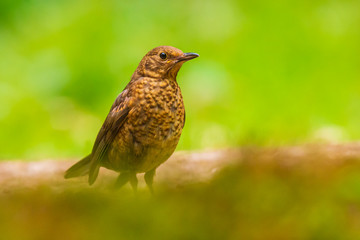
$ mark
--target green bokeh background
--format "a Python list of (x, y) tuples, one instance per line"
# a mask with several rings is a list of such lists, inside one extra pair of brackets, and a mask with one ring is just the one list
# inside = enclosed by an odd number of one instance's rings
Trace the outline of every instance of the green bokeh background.
[(0, 159), (34, 159), (79, 157), (88, 153), (111, 104), (127, 83), (140, 60), (147, 51), (159, 45), (171, 45), (186, 51), (198, 52), (201, 57), (184, 65), (178, 76), (186, 105), (187, 121), (178, 149), (208, 149), (250, 144), (267, 145), (295, 144), (318, 141), (352, 141), (360, 138), (360, 0), (286, 1), (187, 0), (183, 1), (83, 1), (1, 0), (0, 5)]
[[(247, 0), (122, 1), (98, 0), (0, 0), (0, 160), (17, 159), (21, 160), (79, 158), (89, 153), (97, 133), (113, 101), (126, 85), (141, 58), (152, 48), (161, 45), (172, 45), (186, 52), (198, 52), (201, 57), (185, 64), (178, 75), (186, 107), (186, 123), (178, 149), (186, 150), (219, 148), (241, 146), (252, 151), (252, 145), (269, 146), (300, 144), (312, 142), (344, 142), (360, 140), (360, 0), (285, 1)], [(149, 197), (148, 189), (140, 188), (136, 198), (128, 186), (116, 192), (107, 189), (110, 184), (102, 178), (94, 187), (84, 187), (86, 179), (75, 181), (45, 181), (38, 186), (27, 187), (34, 179), (26, 179), (28, 173), (38, 174), (36, 165), (26, 168), (15, 177), (2, 172), (2, 187), (0, 191), (0, 231), (5, 239), (258, 239), (332, 239), (347, 240), (360, 239), (360, 161), (352, 158), (358, 151), (350, 147), (344, 159), (329, 149), (329, 156), (314, 154), (283, 159), (276, 153), (265, 156), (263, 161), (255, 154), (245, 155), (233, 166), (217, 172), (214, 178), (204, 183), (190, 183), (179, 186), (155, 179), (155, 196)], [(196, 169), (188, 169), (194, 174)]]

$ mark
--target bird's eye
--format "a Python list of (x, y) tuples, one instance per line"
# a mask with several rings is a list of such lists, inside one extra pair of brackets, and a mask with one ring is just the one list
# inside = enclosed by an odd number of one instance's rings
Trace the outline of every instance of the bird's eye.
[(161, 59), (166, 59), (167, 57), (166, 53), (162, 52), (161, 52), (159, 56), (160, 56)]

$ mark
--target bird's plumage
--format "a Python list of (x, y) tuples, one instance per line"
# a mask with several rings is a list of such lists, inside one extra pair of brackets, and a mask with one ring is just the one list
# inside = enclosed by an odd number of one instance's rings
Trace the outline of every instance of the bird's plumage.
[(158, 166), (169, 158), (175, 149), (180, 137), (185, 121), (185, 111), (180, 88), (176, 80), (177, 73), (184, 62), (199, 56), (193, 53), (184, 53), (178, 49), (168, 46), (160, 46), (149, 51), (140, 62), (129, 83), (116, 99), (97, 136), (91, 154), (70, 168), (65, 174), (66, 178), (82, 175), (89, 173), (89, 185), (93, 184), (96, 179), (101, 166), (121, 173), (117, 182), (120, 186), (128, 181), (136, 187), (136, 173), (146, 172), (145, 179), (151, 190), (152, 179)]

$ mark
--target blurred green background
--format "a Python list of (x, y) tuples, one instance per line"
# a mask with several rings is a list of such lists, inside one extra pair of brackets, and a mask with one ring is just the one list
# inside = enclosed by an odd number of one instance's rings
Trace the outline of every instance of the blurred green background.
[[(252, 145), (273, 146), (321, 142), (345, 142), (360, 139), (360, 0), (285, 1), (245, 0), (124, 1), (66, 0), (0, 0), (0, 159), (49, 159), (79, 158), (90, 152), (94, 139), (114, 100), (126, 85), (142, 57), (151, 49), (160, 45), (172, 45), (186, 52), (197, 52), (202, 56), (184, 65), (178, 76), (186, 107), (186, 122), (178, 150), (207, 149)], [(360, 161), (353, 159), (355, 148), (348, 148), (348, 159), (337, 158), (335, 151), (325, 156), (318, 154), (290, 157), (282, 161), (276, 153), (265, 156), (263, 162), (258, 156), (246, 155), (235, 165), (224, 171), (219, 171), (213, 179), (205, 183), (176, 184), (155, 180), (156, 195), (150, 199), (148, 189), (141, 188), (137, 199), (128, 186), (115, 193), (106, 189), (110, 183), (102, 176), (94, 187), (84, 187), (86, 180), (65, 181), (59, 172), (39, 186), (27, 187), (34, 178), (26, 179), (27, 174), (40, 175), (36, 165), (28, 165), (12, 177), (1, 170), (0, 209), (0, 231), (5, 239), (257, 239), (332, 239), (347, 240), (360, 239)], [(190, 174), (196, 173), (196, 169), (189, 169)]]
[(22, 158), (31, 159), (80, 157), (90, 151), (97, 133), (113, 101), (126, 85), (142, 57), (152, 48), (161, 45), (171, 45), (186, 51), (198, 52), (202, 57), (184, 65), (178, 76), (186, 105), (187, 121), (178, 149), (207, 149), (250, 144), (267, 145), (293, 144), (317, 141), (350, 141), (360, 138), (360, 0), (284, 1), (189, 0), (181, 1), (92, 1), (74, 0), (52, 1), (30, 0), (0, 0), (0, 159)]

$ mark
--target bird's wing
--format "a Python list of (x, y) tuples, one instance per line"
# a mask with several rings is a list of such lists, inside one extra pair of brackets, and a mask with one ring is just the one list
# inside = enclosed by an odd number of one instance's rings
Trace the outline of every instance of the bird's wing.
[(127, 99), (123, 91), (117, 98), (111, 108), (109, 113), (102, 126), (97, 136), (91, 155), (91, 159), (89, 175), (89, 184), (92, 185), (96, 179), (98, 174), (102, 159), (103, 159), (109, 147), (115, 138), (119, 131), (123, 125), (128, 115), (130, 108), (127, 103)]

